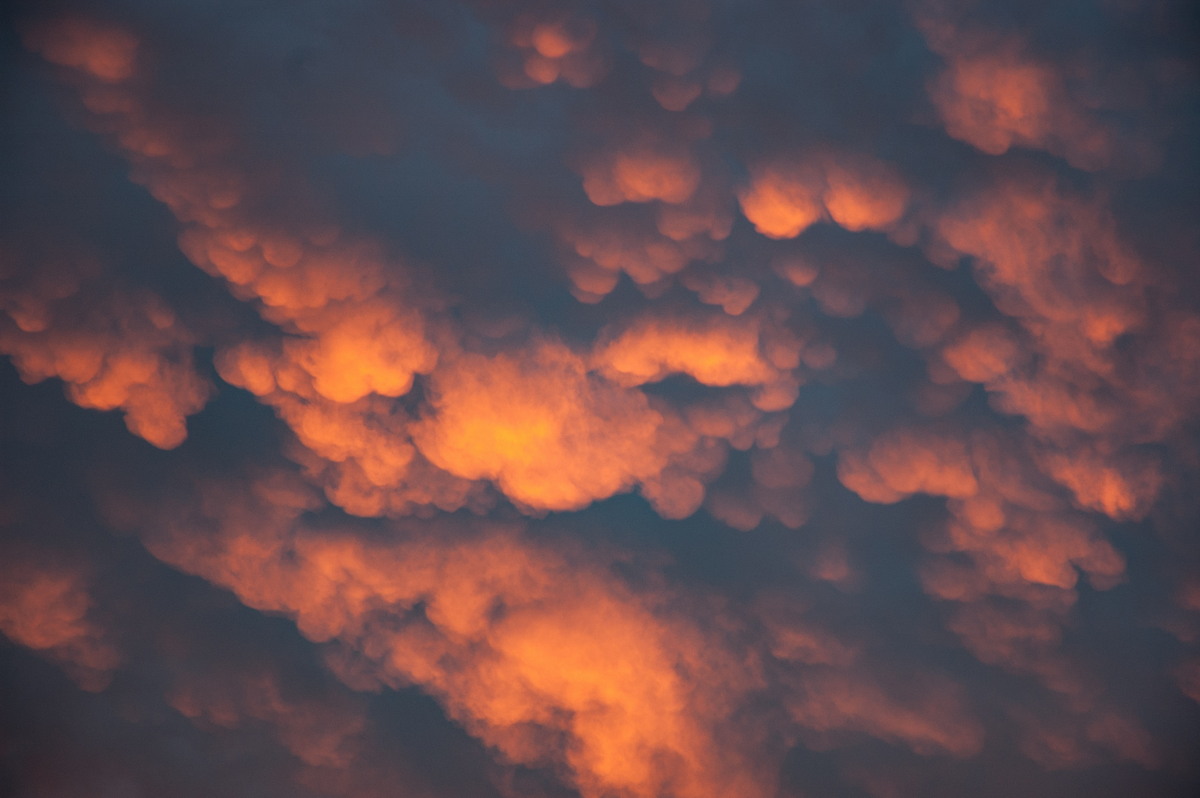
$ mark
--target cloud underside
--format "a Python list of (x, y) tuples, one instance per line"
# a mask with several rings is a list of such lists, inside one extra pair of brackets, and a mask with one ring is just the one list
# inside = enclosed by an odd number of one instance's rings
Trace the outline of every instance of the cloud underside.
[(364, 3), (312, 3), (285, 15), (268, 4), (216, 3), (199, 8), (72, 2), (15, 10), (6, 60), (13, 118), (0, 238), (0, 400), (0, 661), (13, 720), (0, 720), (1, 779), (22, 795), (578, 796), (582, 798), (1187, 794), (1200, 775), (1190, 754), (1200, 736), (1200, 593), (1195, 486), (1200, 475), (1200, 310), (1195, 281), (1195, 72), (1183, 4), (1054, 4), (1041, 11), (977, 2), (870, 2), (851, 8), (749, 3)]

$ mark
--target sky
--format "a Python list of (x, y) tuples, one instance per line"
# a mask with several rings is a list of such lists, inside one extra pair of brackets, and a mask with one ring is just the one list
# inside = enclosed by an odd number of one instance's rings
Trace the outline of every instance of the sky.
[(1200, 786), (1200, 49), (1200, 10), (1182, 0), (17, 0), (0, 13), (0, 793), (18, 798), (720, 798), (1183, 797)]

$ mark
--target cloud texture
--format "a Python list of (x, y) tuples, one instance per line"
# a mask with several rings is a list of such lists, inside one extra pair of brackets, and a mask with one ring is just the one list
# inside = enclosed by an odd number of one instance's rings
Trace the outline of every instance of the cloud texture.
[(210, 795), (627, 798), (1191, 795), (1200, 735), (1200, 321), (1196, 17), (1185, 2), (734, 2), (699, 0), (539, 2), (86, 2), (66, 0), (4, 11), (5, 170), (0, 248), (0, 784), (16, 795)]

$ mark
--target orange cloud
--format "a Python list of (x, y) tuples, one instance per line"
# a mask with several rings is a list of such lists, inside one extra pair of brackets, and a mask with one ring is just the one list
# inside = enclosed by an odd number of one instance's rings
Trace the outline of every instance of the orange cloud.
[(1144, 268), (1116, 233), (1111, 213), (1101, 202), (1074, 196), (1060, 189), (1051, 179), (1013, 176), (1000, 179), (995, 185), (956, 205), (935, 222), (936, 229), (955, 250), (980, 259), (984, 286), (996, 294), (1001, 311), (1025, 319), (1043, 319), (1052, 323), (1073, 322), (1093, 346), (1104, 347), (1136, 324), (1142, 316)]
[(909, 200), (909, 190), (892, 168), (880, 162), (867, 159), (831, 159), (824, 164), (826, 185), (823, 201), (832, 220), (847, 230), (853, 231), (886, 229), (900, 218), (905, 211)]
[(1113, 145), (1103, 129), (1072, 107), (1062, 85), (1061, 78), (1052, 66), (1030, 60), (1008, 48), (997, 52), (952, 56), (947, 69), (931, 87), (930, 92), (950, 136), (967, 142), (991, 155), (1003, 154), (1012, 146), (1030, 146), (1063, 153), (1075, 165), (1093, 168), (1105, 165), (1110, 158)]
[[(932, 49), (945, 58), (945, 67), (926, 87), (948, 135), (991, 155), (1002, 155), (1014, 146), (1040, 149), (1065, 159), (1074, 167), (1095, 171), (1124, 161), (1141, 170), (1156, 160), (1154, 136), (1149, 130), (1132, 137), (1110, 121), (1111, 111), (1122, 110), (1109, 97), (1119, 94), (1095, 63), (1085, 63), (1066, 51), (1055, 54), (1058, 58), (1034, 56), (1020, 35), (1003, 35), (954, 16), (965, 16), (966, 8), (937, 8), (935, 3), (917, 3), (917, 24)], [(1132, 75), (1127, 72), (1118, 80), (1129, 81)]]
[(555, 510), (576, 509), (630, 488), (638, 482), (659, 473), (666, 466), (671, 448), (687, 450), (687, 440), (664, 445), (665, 418), (643, 395), (588, 374), (584, 361), (561, 345), (546, 342), (522, 357), (463, 355), (437, 369), (431, 382), (432, 410), (412, 431), (418, 449), (435, 465), (465, 479), (491, 479), (513, 500), (534, 508)]
[[(936, 220), (937, 231), (954, 250), (975, 257), (982, 285), (990, 292), (998, 309), (1021, 324), (1030, 353), (1022, 353), (1016, 332), (989, 325), (968, 331), (945, 346), (941, 357), (963, 378), (983, 382), (993, 395), (993, 404), (1002, 412), (1023, 415), (1040, 434), (1058, 436), (1069, 430), (1110, 437), (1159, 437), (1180, 418), (1179, 405), (1196, 391), (1191, 375), (1178, 374), (1175, 388), (1168, 390), (1153, 379), (1132, 379), (1119, 368), (1118, 342), (1125, 341), (1150, 353), (1181, 344), (1188, 335), (1165, 320), (1179, 317), (1166, 312), (1160, 321), (1147, 315), (1152, 279), (1146, 267), (1116, 234), (1112, 215), (1101, 202), (1064, 192), (1050, 179), (1008, 176), (989, 191), (977, 193)], [(1141, 421), (1132, 424), (1131, 406), (1142, 407)]]
[(691, 262), (711, 260), (717, 251), (714, 242), (705, 235), (689, 235), (680, 241), (664, 235), (656, 228), (651, 231), (613, 221), (596, 220), (585, 223), (570, 223), (562, 225), (557, 231), (569, 249), (568, 273), (576, 289), (576, 296), (583, 301), (598, 301), (613, 290), (621, 273), (625, 273), (648, 293), (656, 293), (670, 276), (682, 272)]
[(751, 169), (751, 182), (740, 190), (738, 197), (744, 214), (758, 232), (770, 238), (781, 239), (794, 238), (812, 225), (828, 217), (848, 231), (887, 230), (904, 215), (911, 193), (896, 171), (887, 164), (865, 156), (851, 156), (843, 154), (818, 153), (793, 161), (781, 161)]
[(595, 353), (594, 362), (601, 373), (620, 385), (637, 385), (660, 380), (673, 373), (687, 374), (703, 384), (712, 386), (751, 385), (772, 381), (779, 374), (759, 352), (759, 325), (752, 319), (734, 321), (724, 315), (700, 319), (670, 319), (642, 318), (625, 327)]
[(646, 148), (634, 148), (614, 154), (610, 161), (599, 163), (584, 171), (583, 187), (592, 203), (603, 206), (618, 204), (622, 202), (640, 202), (659, 201), (672, 204), (685, 203), (692, 197), (700, 183), (699, 166), (685, 153), (660, 152)]
[(126, 30), (89, 19), (69, 17), (55, 20), (53, 24), (35, 25), (27, 31), (24, 38), (26, 45), (54, 64), (79, 69), (102, 81), (114, 83), (126, 80), (133, 76), (138, 47), (138, 40)]
[(1160, 466), (1150, 459), (1129, 457), (1104, 457), (1099, 452), (1084, 450), (1050, 451), (1042, 455), (1042, 463), (1048, 475), (1069, 489), (1077, 504), (1084, 508), (1102, 513), (1117, 520), (1138, 519), (1145, 515), (1158, 497), (1164, 478)]
[(725, 278), (703, 275), (694, 270), (683, 274), (682, 283), (691, 290), (695, 291), (698, 299), (705, 304), (720, 306), (727, 315), (737, 316), (746, 311), (758, 297), (760, 292), (759, 284), (748, 279), (737, 277), (729, 277)]
[(738, 197), (743, 213), (759, 233), (774, 239), (794, 238), (822, 219), (823, 213), (820, 197), (819, 177), (811, 170), (789, 170), (785, 168), (761, 168), (752, 172), (751, 184), (739, 192)]
[(414, 374), (431, 372), (436, 360), (436, 351), (425, 338), (420, 318), (382, 297), (375, 297), (371, 301), (338, 306), (327, 306), (318, 314), (302, 314), (295, 319), (296, 329), (309, 337), (285, 339), (282, 353), (311, 376), (313, 390), (336, 404), (353, 402), (372, 394), (391, 397), (404, 395), (412, 388)]
[(161, 449), (176, 448), (186, 437), (186, 418), (202, 409), (211, 395), (211, 385), (194, 369), (192, 351), (196, 339), (161, 298), (145, 289), (125, 293), (103, 282), (103, 270), (90, 254), (69, 250), (19, 254), (15, 247), (8, 255), (18, 261), (4, 265), (4, 270), (24, 277), (7, 281), (0, 277), (0, 336), (0, 352), (10, 355), (23, 380), (31, 384), (55, 377), (66, 383), (66, 394), (76, 405), (99, 410), (122, 410), (129, 430)]
[(1023, 353), (1014, 335), (1003, 326), (996, 324), (987, 324), (972, 328), (958, 337), (942, 350), (942, 358), (962, 379), (973, 382), (986, 383), (1008, 375), (1022, 358)]
[[(288, 228), (264, 219), (245, 202), (264, 176), (233, 165), (232, 144), (205, 126), (198, 135), (140, 94), (140, 87), (123, 89), (121, 103), (101, 103), (96, 123), (114, 135), (135, 165), (136, 175), (184, 224), (179, 247), (197, 266), (227, 281), (235, 297), (256, 300), (263, 318), (280, 328), (280, 342), (276, 346), (236, 345), (216, 355), (221, 375), (272, 403), (306, 446), (343, 467), (329, 491), (361, 511), (381, 508), (369, 487), (391, 488), (401, 481), (413, 452), (402, 419), (380, 397), (398, 397), (410, 391), (415, 375), (434, 369), (437, 352), (427, 338), (425, 316), (406, 295), (407, 279), (403, 267), (389, 261), (375, 241), (349, 236), (308, 203), (305, 185), (295, 187), (296, 218), (305, 220)], [(115, 346), (103, 359), (74, 350), (60, 365), (29, 366), (36, 379), (65, 370), (81, 373), (71, 389), (78, 402), (95, 407), (125, 407), (131, 427), (159, 446), (176, 446), (184, 437), (182, 416), (199, 409), (207, 395), (206, 386), (189, 371), (149, 352)], [(174, 322), (160, 313), (150, 321), (169, 332)], [(85, 103), (101, 94), (86, 86), (82, 88)]]
[(509, 34), (509, 41), (517, 53), (511, 61), (506, 59), (499, 64), (501, 82), (510, 89), (522, 89), (551, 84), (561, 79), (573, 88), (581, 89), (594, 85), (608, 69), (607, 59), (595, 42), (596, 26), (592, 20), (582, 17), (566, 17), (555, 15), (540, 19), (524, 14), (515, 19)]
[(848, 453), (839, 458), (838, 473), (842, 483), (868, 501), (891, 503), (916, 493), (923, 493), (957, 498), (972, 497), (978, 490), (978, 482), (974, 473), (968, 449), (962, 442), (948, 435), (913, 429), (897, 429), (878, 437), (863, 454)]
[(0, 631), (15, 643), (37, 651), (59, 664), (84, 689), (98, 692), (108, 686), (112, 672), (120, 662), (121, 656), (106, 630), (92, 617), (91, 578), (85, 567), (65, 561), (59, 555), (5, 546), (0, 555)]
[[(209, 498), (188, 515), (146, 530), (147, 546), (163, 560), (228, 587), (251, 606), (292, 616), (304, 634), (317, 641), (337, 639), (354, 650), (382, 684), (415, 683), (442, 699), (452, 715), (511, 762), (534, 765), (562, 757), (573, 783), (586, 797), (613, 794), (650, 797), (667, 793), (686, 798), (729, 798), (768, 791), (768, 783), (739, 745), (718, 743), (720, 727), (737, 695), (757, 685), (759, 680), (692, 623), (666, 610), (668, 595), (636, 595), (599, 567), (554, 551), (500, 526), (450, 534), (404, 532), (372, 543), (350, 532), (306, 530), (295, 524), (307, 501), (301, 492), (276, 479), (256, 482), (247, 495), (230, 486), (206, 488)], [(218, 526), (201, 542), (193, 524), (207, 517)], [(263, 712), (275, 713), (268, 699)]]

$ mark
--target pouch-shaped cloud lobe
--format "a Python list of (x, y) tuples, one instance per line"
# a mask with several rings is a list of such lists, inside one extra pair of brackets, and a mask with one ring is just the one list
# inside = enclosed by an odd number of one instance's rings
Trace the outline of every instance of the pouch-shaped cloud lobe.
[(0, 232), (0, 707), (0, 786), (16, 795), (171, 794), (585, 798), (711, 798), (1193, 794), (1200, 732), (1200, 502), (1200, 295), (1196, 294), (1195, 21), (1184, 3), (727, 3), (709, 0), (517, 2), (109, 3), (63, 0), (4, 11), (5, 207)]

